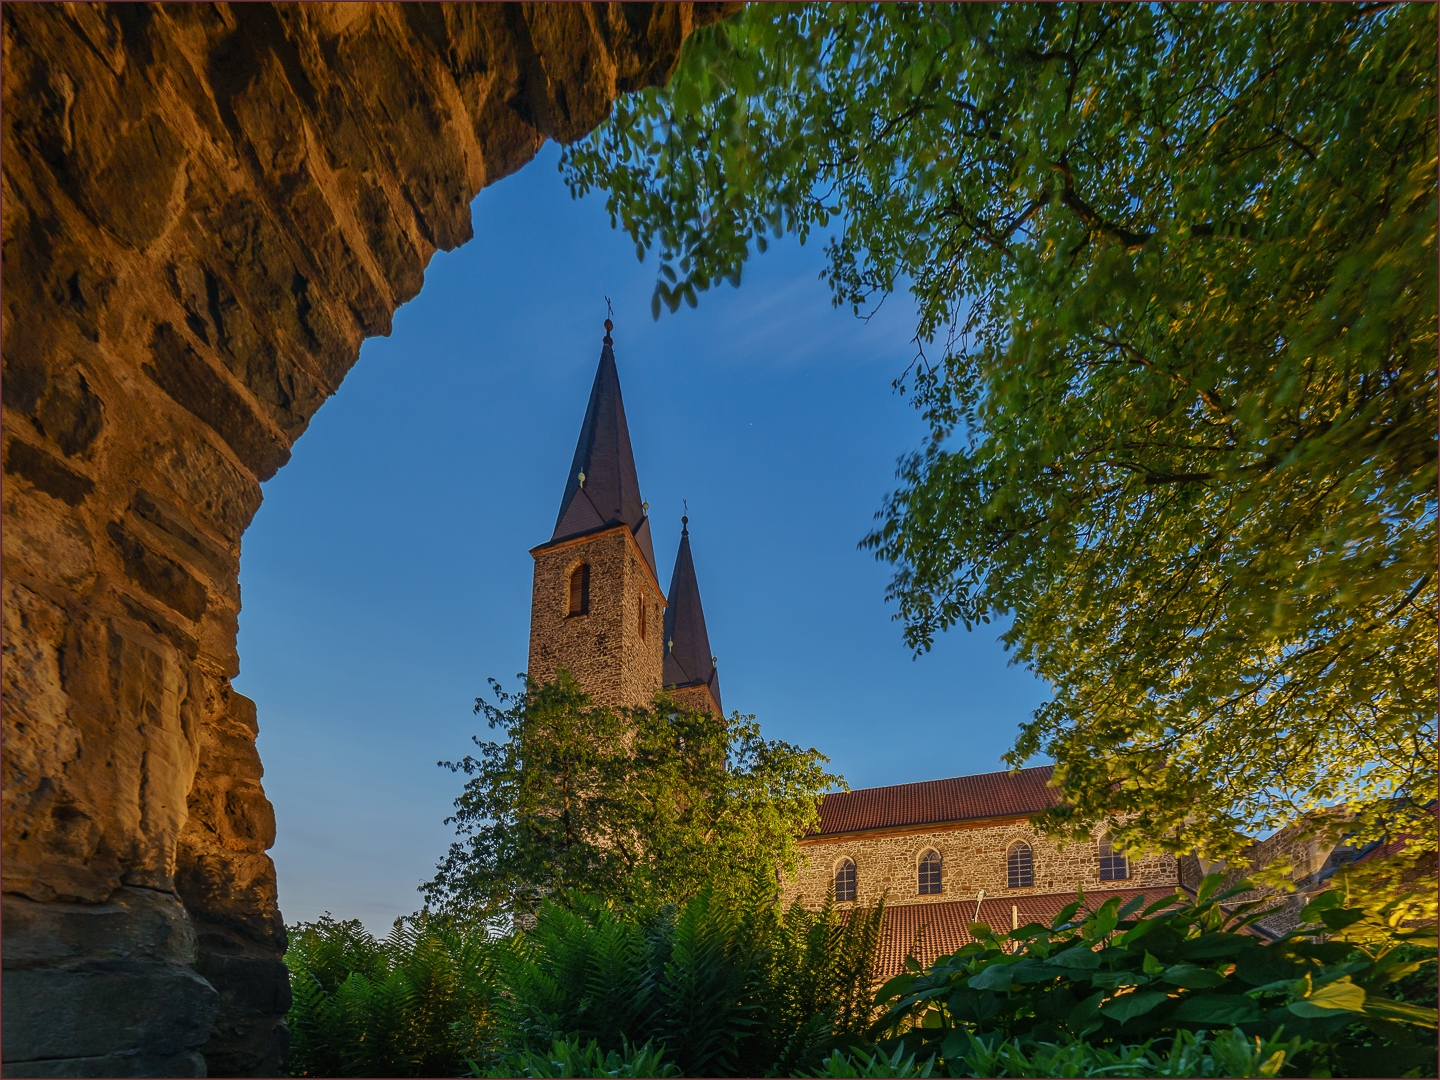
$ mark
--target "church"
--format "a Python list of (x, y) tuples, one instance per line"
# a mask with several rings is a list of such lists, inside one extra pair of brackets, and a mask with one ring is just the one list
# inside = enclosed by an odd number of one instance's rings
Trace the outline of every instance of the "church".
[[(1033, 817), (1056, 802), (1048, 766), (833, 793), (823, 797), (818, 830), (800, 840), (802, 861), (797, 874), (782, 883), (782, 900), (819, 908), (831, 893), (842, 908), (887, 899), (881, 976), (897, 973), (911, 949), (923, 964), (970, 941), (967, 925), (978, 920), (1002, 931), (1036, 920), (1048, 921), (1081, 890), (1096, 905), (1113, 896), (1163, 899), (1182, 884), (1182, 861), (1166, 854), (1130, 860), (1098, 829), (1087, 843), (1056, 844), (1030, 825)], [(668, 590), (661, 588), (648, 513), (640, 492), (611, 337), (610, 320), (552, 536), (535, 548), (528, 671), (542, 682), (564, 667), (597, 704), (645, 706), (662, 686), (685, 704), (723, 716), (716, 658), (712, 655), (685, 517)]]

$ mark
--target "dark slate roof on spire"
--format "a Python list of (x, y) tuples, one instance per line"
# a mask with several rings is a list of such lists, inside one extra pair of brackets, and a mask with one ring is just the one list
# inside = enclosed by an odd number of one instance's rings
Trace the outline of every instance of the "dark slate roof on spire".
[(663, 680), (667, 687), (708, 685), (717, 706), (721, 706), (718, 672), (713, 661), (688, 535), (688, 528), (682, 528), (682, 535), (668, 594), (668, 605), (665, 612), (664, 634), (665, 648)]
[[(627, 524), (658, 580), (649, 525), (642, 502), (611, 341), (607, 333), (551, 542), (556, 542), (622, 523)], [(579, 477), (582, 472), (585, 479), (582, 487)]]

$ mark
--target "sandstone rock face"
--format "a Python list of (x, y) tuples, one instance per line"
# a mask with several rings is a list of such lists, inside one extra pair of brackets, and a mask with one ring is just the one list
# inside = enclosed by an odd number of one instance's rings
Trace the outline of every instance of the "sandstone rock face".
[(666, 79), (691, 28), (724, 15), (727, 5), (5, 5), (3, 9), (4, 1067), (5, 1075), (274, 1075), (284, 1069), (288, 991), (272, 861), (274, 815), (262, 789), (254, 705), (234, 691), (241, 535), (261, 503), (260, 488), (356, 359), (364, 337), (388, 333), (393, 310), (419, 292), (430, 255), (471, 238), (469, 202), (480, 188), (526, 164), (546, 139), (573, 140), (599, 123), (618, 94)]

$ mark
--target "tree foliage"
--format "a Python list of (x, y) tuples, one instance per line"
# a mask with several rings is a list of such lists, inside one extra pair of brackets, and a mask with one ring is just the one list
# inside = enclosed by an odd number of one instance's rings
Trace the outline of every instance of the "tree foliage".
[(926, 444), (906, 459), (867, 545), (897, 568), (890, 591), (910, 644), (923, 651), (943, 628), (1011, 619), (1001, 639), (1055, 691), (1020, 733), (1010, 762), (1051, 754), (1075, 824), (1111, 817), (1134, 844), (1234, 856), (1252, 832), (1278, 827), (1321, 805), (1348, 804), (1356, 842), (1403, 830), (1433, 851), (1436, 777), (1436, 6), (1426, 4), (866, 5), (757, 6), (690, 39), (671, 85), (630, 97), (562, 162), (574, 192), (605, 188), (613, 221), (660, 255), (655, 314), (740, 273), (769, 235), (830, 230), (827, 276), (837, 303), (860, 311), (907, 285), (918, 310), (916, 363), (898, 380), (928, 421)]
[(480, 753), (441, 765), (469, 776), (451, 819), (460, 835), (424, 890), (429, 908), (482, 915), (532, 916), (543, 899), (580, 889), (615, 902), (651, 904), (686, 901), (710, 883), (722, 891), (776, 890), (778, 872), (795, 869), (798, 839), (815, 827), (821, 794), (842, 780), (825, 771), (823, 754), (762, 736), (754, 717), (722, 717), (686, 707), (661, 694), (649, 708), (613, 708), (594, 704), (563, 670), (555, 681), (512, 696), (491, 681), (496, 700), (477, 699), (476, 708), (503, 737), (495, 741), (474, 737)]

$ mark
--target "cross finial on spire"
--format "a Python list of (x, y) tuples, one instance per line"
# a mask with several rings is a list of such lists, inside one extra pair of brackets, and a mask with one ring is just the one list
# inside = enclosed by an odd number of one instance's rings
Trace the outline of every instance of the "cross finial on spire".
[(604, 326), (606, 333), (603, 342), (606, 344), (613, 345), (613, 341), (611, 335), (613, 328), (613, 305), (608, 295), (605, 299), (607, 306), (607, 317), (604, 322)]
[(684, 512), (682, 515), (682, 536), (688, 535), (688, 502), (682, 498), (682, 505), (684, 508)]

